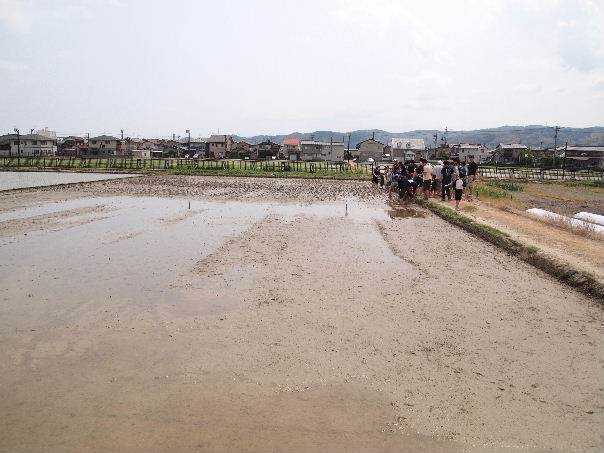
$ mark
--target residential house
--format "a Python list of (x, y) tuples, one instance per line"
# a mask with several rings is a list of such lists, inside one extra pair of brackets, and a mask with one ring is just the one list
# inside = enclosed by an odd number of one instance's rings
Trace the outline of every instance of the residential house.
[(60, 140), (57, 147), (57, 154), (63, 156), (79, 156), (86, 155), (88, 148), (84, 138), (75, 136), (68, 136)]
[(522, 154), (528, 153), (529, 149), (526, 145), (518, 144), (499, 144), (491, 154), (490, 160), (499, 163), (515, 163), (519, 161)]
[(257, 150), (255, 146), (250, 143), (246, 141), (241, 141), (233, 144), (230, 155), (226, 157), (243, 159), (247, 158), (249, 159), (253, 159), (257, 158)]
[(483, 145), (477, 144), (473, 144), (461, 143), (459, 144), (450, 144), (451, 157), (455, 158), (459, 158), (461, 162), (467, 162), (469, 157), (472, 156), (474, 157), (475, 161), (479, 163), (484, 162), (490, 158), (490, 154), (488, 149)]
[(208, 156), (211, 158), (222, 159), (231, 154), (232, 147), (234, 143), (234, 141), (231, 135), (212, 135), (206, 140), (207, 144)]
[(391, 155), (392, 159), (396, 159), (405, 162), (413, 160), (417, 161), (421, 158), (426, 157), (426, 148), (424, 139), (419, 139), (413, 138), (409, 139), (403, 138), (392, 138), (390, 142)]
[(145, 138), (139, 146), (138, 149), (151, 151), (155, 152), (160, 151), (161, 153), (162, 149), (158, 140), (146, 140)]
[(49, 137), (38, 134), (29, 134), (17, 136), (17, 134), (9, 134), (0, 137), (0, 156), (29, 157), (55, 156), (57, 152), (57, 140)]
[(280, 150), (280, 145), (270, 140), (266, 140), (256, 145), (258, 152), (258, 158), (263, 159), (269, 157), (278, 157)]
[[(207, 139), (199, 137), (190, 139), (190, 141), (188, 137), (184, 137), (180, 139), (181, 149), (181, 154), (188, 155), (189, 157), (204, 158), (208, 156), (208, 146)], [(211, 155), (208, 157), (212, 157)]]
[(320, 142), (312, 140), (307, 141), (303, 140), (300, 143), (300, 156), (301, 160), (310, 161), (340, 161), (344, 160), (345, 147), (343, 142)]
[(122, 154), (121, 147), (121, 143), (119, 139), (115, 137), (106, 135), (100, 135), (102, 136), (92, 137), (88, 140), (88, 156), (112, 156)]
[(300, 153), (301, 149), (300, 145), (301, 141), (299, 138), (287, 138), (282, 143), (280, 154), (282, 154), (284, 158), (288, 159), (293, 161), (300, 160)]
[(5, 156), (9, 157), (12, 156), (11, 148), (12, 144), (12, 141), (17, 139), (17, 134), (6, 134), (0, 136), (0, 156)]
[(370, 158), (374, 160), (372, 161), (378, 162), (382, 160), (384, 154), (385, 144), (372, 138), (359, 142), (356, 146), (359, 155), (357, 160), (360, 162), (367, 162)]
[(565, 152), (566, 156), (565, 166), (571, 168), (596, 168), (604, 170), (604, 146), (568, 146)]
[[(162, 157), (178, 157), (178, 142), (174, 140), (161, 140), (158, 145), (162, 152)], [(205, 150), (205, 140), (204, 142), (204, 152)]]
[(132, 157), (134, 154), (134, 150), (140, 149), (143, 143), (143, 139), (137, 138), (132, 138), (128, 137), (121, 141), (121, 145), (117, 151), (117, 155), (125, 157)]

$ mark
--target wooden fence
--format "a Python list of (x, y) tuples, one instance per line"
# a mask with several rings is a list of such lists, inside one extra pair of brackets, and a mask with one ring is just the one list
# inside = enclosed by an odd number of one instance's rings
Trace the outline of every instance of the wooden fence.
[[(0, 157), (0, 167), (5, 169), (16, 168), (63, 169), (83, 169), (124, 170), (128, 171), (147, 170), (193, 169), (208, 170), (244, 170), (276, 172), (324, 173), (326, 172), (371, 174), (375, 164), (362, 164), (343, 162), (323, 162), (258, 160), (219, 160), (197, 159), (163, 158), (96, 158), (58, 157)], [(479, 170), (480, 176), (486, 178), (536, 180), (604, 180), (604, 171), (600, 170), (558, 169), (544, 169), (524, 167), (481, 166)]]
[(489, 178), (508, 179), (539, 180), (600, 180), (604, 179), (604, 170), (582, 169), (562, 169), (558, 168), (546, 169), (523, 167), (510, 167), (480, 166), (479, 173), (481, 177)]

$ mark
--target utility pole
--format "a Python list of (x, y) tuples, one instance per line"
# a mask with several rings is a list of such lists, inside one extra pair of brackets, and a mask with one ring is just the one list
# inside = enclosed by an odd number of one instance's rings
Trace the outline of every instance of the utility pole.
[(125, 139), (124, 138), (124, 131), (125, 130), (121, 129), (121, 140)]
[(21, 154), (20, 141), (20, 132), (18, 128), (15, 128), (14, 131), (16, 132), (17, 136), (18, 155), (18, 157), (19, 159)]
[(351, 133), (349, 133), (348, 136), (347, 152), (347, 156), (348, 164), (350, 164), (350, 158), (351, 156), (350, 151), (350, 147)]
[(565, 178), (565, 176), (566, 158), (568, 142), (566, 142), (565, 145), (565, 150), (563, 158), (563, 182)]
[(556, 160), (557, 144), (558, 132), (560, 131), (560, 127), (559, 126), (555, 126), (554, 131), (555, 131), (554, 140), (553, 160), (553, 166), (555, 167)]
[(188, 128), (185, 132), (188, 134), (187, 150), (187, 154), (189, 155), (190, 158), (190, 131)]

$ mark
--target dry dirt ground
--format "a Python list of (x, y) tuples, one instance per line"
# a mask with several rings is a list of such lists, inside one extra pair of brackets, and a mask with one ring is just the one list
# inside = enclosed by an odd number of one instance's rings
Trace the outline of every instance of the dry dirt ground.
[(546, 275), (428, 213), (384, 202), (384, 197), (368, 183), (200, 177), (147, 177), (138, 179), (84, 184), (61, 190), (43, 189), (0, 193), (0, 228), (9, 231), (0, 238), (0, 435), (0, 452), (322, 451), (529, 451), (600, 451), (604, 443), (604, 315), (601, 304), (559, 284)]
[(566, 226), (549, 223), (540, 218), (526, 213), (527, 208), (540, 208), (571, 217), (578, 212), (585, 211), (604, 215), (604, 189), (592, 187), (571, 187), (559, 184), (543, 184), (532, 183), (523, 185), (525, 190), (513, 194), (513, 199), (501, 199), (483, 198), (477, 202), (471, 203), (462, 202), (462, 210), (467, 215), (504, 231), (530, 245), (534, 245), (559, 260), (568, 263), (578, 269), (590, 272), (604, 285), (604, 235), (592, 232), (588, 234)]

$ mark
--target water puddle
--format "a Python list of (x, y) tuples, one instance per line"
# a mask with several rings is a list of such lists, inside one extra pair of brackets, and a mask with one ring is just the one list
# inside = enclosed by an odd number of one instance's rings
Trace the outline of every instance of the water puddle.
[(425, 212), (419, 210), (412, 206), (407, 203), (400, 203), (389, 201), (388, 205), (390, 209), (387, 210), (387, 213), (390, 219), (420, 218), (425, 218), (426, 216)]
[(0, 191), (22, 188), (27, 188), (66, 184), (83, 182), (87, 182), (134, 177), (140, 176), (135, 174), (88, 173), (56, 172), (38, 172), (20, 171), (16, 172), (4, 171), (0, 173)]

